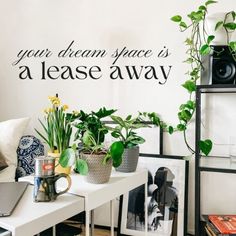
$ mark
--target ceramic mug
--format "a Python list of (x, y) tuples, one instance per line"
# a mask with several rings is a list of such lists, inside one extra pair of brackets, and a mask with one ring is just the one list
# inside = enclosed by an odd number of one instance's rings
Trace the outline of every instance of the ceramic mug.
[[(34, 195), (33, 197), (35, 202), (47, 202), (56, 200), (57, 197), (62, 194), (66, 193), (69, 189), (71, 185), (71, 179), (69, 175), (62, 173), (51, 176), (35, 176), (34, 179)], [(61, 178), (66, 178), (68, 184), (67, 188), (61, 191), (57, 191), (56, 182)]]

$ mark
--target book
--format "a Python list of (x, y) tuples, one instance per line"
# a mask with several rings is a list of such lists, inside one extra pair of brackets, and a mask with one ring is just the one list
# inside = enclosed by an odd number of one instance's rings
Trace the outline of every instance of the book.
[[(208, 218), (210, 222), (211, 223), (216, 227), (219, 232), (219, 233), (223, 235), (227, 234), (232, 235), (236, 235), (236, 215), (209, 215)], [(210, 225), (209, 222), (208, 225)], [(214, 233), (216, 233), (215, 231)]]
[(212, 234), (209, 230), (207, 226), (205, 226), (205, 230), (208, 236), (216, 236)]
[(206, 230), (207, 228), (206, 232), (207, 230), (209, 232), (211, 236), (221, 236), (219, 231), (216, 229), (214, 225), (213, 225), (209, 222), (208, 222), (205, 227)]

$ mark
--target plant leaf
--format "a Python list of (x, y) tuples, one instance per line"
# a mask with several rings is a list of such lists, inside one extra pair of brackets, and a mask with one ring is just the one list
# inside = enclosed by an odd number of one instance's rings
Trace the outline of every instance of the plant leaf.
[(190, 93), (196, 91), (196, 86), (195, 82), (191, 80), (187, 80), (187, 82), (186, 80), (184, 84), (181, 85), (185, 88), (186, 89), (190, 92)]
[(213, 35), (209, 35), (211, 36), (208, 36), (207, 40), (207, 44), (209, 44), (214, 40), (215, 36)]
[(215, 27), (215, 31), (217, 31), (222, 25), (223, 27), (223, 21), (220, 21), (216, 23)]
[(126, 127), (126, 124), (122, 118), (118, 116), (111, 115), (111, 119), (121, 126), (124, 127)]
[(211, 49), (209, 45), (207, 44), (203, 45), (200, 49), (200, 54), (203, 55), (208, 55), (210, 53)]
[(182, 18), (180, 15), (176, 15), (172, 17), (171, 16), (171, 20), (175, 22), (181, 22)]
[(232, 22), (228, 23), (227, 23), (223, 25), (226, 29), (231, 30), (235, 30), (236, 28), (236, 23)]
[(177, 128), (179, 131), (183, 131), (186, 130), (186, 125), (182, 124), (178, 124), (177, 127)]
[(217, 1), (209, 0), (205, 3), (205, 6), (207, 6), (211, 4), (217, 3)]
[(82, 175), (87, 175), (88, 171), (89, 171), (87, 163), (85, 160), (79, 158), (76, 160), (76, 164), (75, 169)]
[(236, 41), (233, 41), (229, 43), (230, 48), (234, 51), (236, 51)]
[(187, 29), (185, 28), (187, 28), (187, 24), (185, 22), (181, 21), (180, 23), (180, 27)]
[(174, 132), (174, 128), (171, 126), (169, 126), (168, 129), (169, 134), (172, 134)]
[(204, 140), (200, 140), (199, 142), (199, 145), (201, 152), (207, 156), (208, 156), (208, 155), (212, 149), (212, 141), (208, 139)]
[(62, 167), (67, 167), (72, 166), (75, 162), (75, 152), (72, 148), (68, 148), (64, 150), (61, 154), (60, 159), (59, 157), (59, 162)]
[(201, 10), (205, 11), (206, 9), (206, 7), (204, 5), (200, 5), (202, 6), (199, 6), (199, 10)]
[(132, 115), (128, 115), (126, 118), (126, 120), (130, 120), (132, 117)]
[(113, 165), (114, 167), (118, 167), (121, 164), (122, 160), (122, 156), (124, 151), (124, 147), (123, 142), (119, 141), (115, 141), (117, 142), (113, 142), (111, 146), (109, 151), (112, 159), (113, 161)]

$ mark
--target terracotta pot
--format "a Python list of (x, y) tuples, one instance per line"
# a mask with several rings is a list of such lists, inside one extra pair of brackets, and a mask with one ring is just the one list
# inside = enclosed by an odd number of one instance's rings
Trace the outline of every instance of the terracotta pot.
[(85, 176), (86, 181), (90, 183), (99, 184), (105, 183), (109, 181), (111, 173), (112, 167), (112, 162), (110, 159), (104, 166), (103, 161), (103, 160), (106, 154), (86, 154), (82, 152), (81, 154), (80, 152), (80, 158), (86, 161), (88, 165), (89, 172), (88, 172), (87, 176)]
[(130, 148), (125, 148), (122, 158), (122, 162), (120, 166), (116, 168), (117, 171), (122, 172), (128, 173), (129, 172), (135, 172), (137, 167), (139, 156), (139, 146), (135, 146)]
[(55, 173), (61, 173), (70, 174), (71, 172), (71, 167), (62, 167), (59, 163), (59, 161), (60, 153), (53, 153), (50, 152), (49, 151), (48, 156), (56, 158), (55, 159)]

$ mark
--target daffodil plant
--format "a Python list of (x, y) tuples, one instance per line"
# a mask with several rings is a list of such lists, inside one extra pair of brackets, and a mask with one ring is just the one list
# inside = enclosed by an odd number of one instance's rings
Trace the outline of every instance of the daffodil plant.
[(44, 110), (44, 122), (39, 119), (39, 121), (43, 129), (43, 133), (35, 129), (38, 134), (49, 146), (50, 152), (54, 152), (61, 153), (61, 155), (65, 155), (70, 157), (73, 159), (75, 158), (75, 154), (74, 150), (70, 148), (70, 143), (72, 131), (72, 122), (74, 118), (73, 114), (66, 112), (68, 105), (61, 105), (61, 102), (58, 96), (49, 96), (49, 100), (51, 106), (45, 109)]

